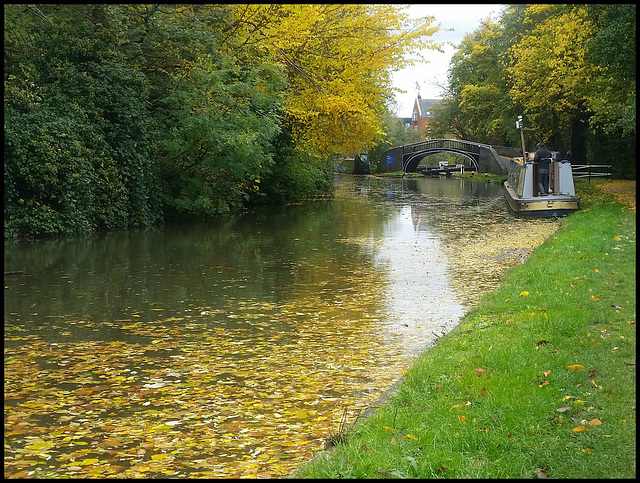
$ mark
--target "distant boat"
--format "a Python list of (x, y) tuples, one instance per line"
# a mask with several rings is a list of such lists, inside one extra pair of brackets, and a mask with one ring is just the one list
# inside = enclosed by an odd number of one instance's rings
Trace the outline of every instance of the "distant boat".
[(567, 215), (580, 209), (580, 199), (575, 193), (571, 163), (566, 160), (556, 160), (557, 153), (552, 152), (553, 157), (550, 163), (550, 188), (551, 192), (547, 195), (538, 195), (538, 180), (537, 163), (511, 158), (508, 170), (508, 179), (504, 183), (504, 195), (510, 209), (517, 214), (546, 217)]

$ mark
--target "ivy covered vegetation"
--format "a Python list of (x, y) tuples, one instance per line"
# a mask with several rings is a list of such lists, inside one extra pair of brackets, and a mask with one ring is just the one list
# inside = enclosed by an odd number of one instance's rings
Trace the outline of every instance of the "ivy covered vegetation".
[(232, 212), (255, 202), (282, 202), (328, 189), (331, 183), (335, 155), (352, 155), (371, 146), (382, 135), (382, 114), (391, 91), (390, 72), (404, 65), (401, 53), (431, 46), (432, 17), (411, 23), (395, 5), (48, 5), (5, 5), (4, 135), (5, 239), (24, 236), (81, 235), (99, 230), (143, 226), (177, 219), (200, 218)]

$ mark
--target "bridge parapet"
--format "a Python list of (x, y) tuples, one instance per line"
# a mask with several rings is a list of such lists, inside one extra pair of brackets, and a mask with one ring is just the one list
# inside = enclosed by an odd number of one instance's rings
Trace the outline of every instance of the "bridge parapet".
[(431, 139), (390, 149), (383, 154), (378, 165), (378, 172), (393, 172), (397, 171), (408, 172), (415, 172), (420, 161), (424, 156), (440, 152), (453, 152), (465, 156), (470, 159), (477, 172), (489, 172), (497, 174), (506, 174), (506, 164), (490, 145), (463, 140), (453, 139)]

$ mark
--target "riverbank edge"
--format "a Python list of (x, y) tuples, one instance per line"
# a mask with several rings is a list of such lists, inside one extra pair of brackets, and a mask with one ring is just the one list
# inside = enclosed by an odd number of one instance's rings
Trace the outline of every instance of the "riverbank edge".
[[(426, 441), (410, 432), (418, 433), (417, 427), (406, 424), (402, 429), (399, 424), (395, 424), (399, 411), (407, 397), (415, 397), (415, 392), (422, 393), (425, 399), (433, 398), (435, 394), (426, 394), (418, 387), (428, 381), (415, 379), (425, 366), (434, 365), (438, 356), (451, 352), (461, 355), (452, 348), (460, 345), (460, 340), (475, 332), (485, 332), (484, 344), (491, 344), (490, 349), (499, 341), (491, 335), (492, 330), (486, 323), (487, 318), (503, 315), (494, 313), (494, 306), (500, 307), (499, 299), (506, 297), (513, 297), (514, 291), (519, 291), (522, 287), (512, 272), (544, 272), (544, 266), (550, 264), (549, 255), (533, 256), (537, 253), (549, 251), (551, 245), (557, 253), (576, 248), (567, 246), (568, 240), (575, 241), (571, 236), (572, 225), (570, 221), (540, 246), (536, 248), (525, 264), (509, 269), (500, 288), (494, 292), (485, 295), (478, 305), (464, 315), (457, 326), (434, 345), (426, 350), (403, 377), (390, 388), (367, 410), (363, 413), (354, 426), (348, 429), (348, 442), (316, 454), (312, 459), (290, 475), (295, 478), (328, 478), (441, 477), (445, 478), (488, 477), (530, 477), (534, 478), (559, 477), (598, 477), (598, 469), (592, 466), (596, 461), (575, 463), (575, 467), (583, 468), (582, 473), (567, 475), (565, 470), (555, 474), (551, 465), (542, 463), (525, 471), (525, 475), (501, 472), (500, 465), (488, 460), (486, 453), (468, 448), (463, 457), (474, 462), (474, 470), (465, 472), (462, 464), (457, 471), (453, 468), (442, 465), (434, 469), (434, 462), (425, 463), (433, 472), (429, 474), (419, 470), (418, 450), (422, 452), (422, 447), (417, 445)], [(612, 226), (616, 226), (630, 238), (627, 254), (633, 250), (633, 264), (628, 264), (626, 259), (613, 261), (606, 272), (613, 273), (617, 271), (633, 270), (633, 286), (624, 291), (629, 297), (624, 308), (612, 303), (611, 308), (617, 307), (615, 314), (624, 310), (627, 321), (619, 321), (612, 311), (607, 311), (608, 315), (598, 322), (603, 329), (593, 328), (595, 336), (600, 335), (595, 331), (602, 330), (609, 334), (605, 326), (617, 324), (618, 335), (627, 346), (624, 353), (618, 351), (618, 346), (612, 347), (609, 356), (617, 361), (618, 373), (606, 379), (620, 379), (621, 374), (633, 372), (633, 380), (627, 380), (627, 386), (623, 388), (627, 402), (632, 402), (627, 415), (610, 414), (619, 420), (617, 425), (621, 432), (603, 435), (603, 439), (609, 437), (608, 447), (633, 453), (633, 465), (626, 470), (621, 467), (615, 476), (610, 475), (605, 477), (635, 477), (635, 293), (635, 214), (625, 207), (620, 211), (621, 204), (615, 202), (613, 196), (604, 194), (596, 187), (598, 183), (579, 186), (584, 206), (580, 216), (588, 217), (581, 222), (589, 224), (590, 211), (595, 212), (598, 207), (618, 205), (610, 210), (605, 208), (606, 216), (600, 218), (610, 221)], [(583, 417), (593, 407), (575, 409), (574, 402), (585, 404), (585, 401), (575, 396), (563, 396), (564, 400), (551, 402), (548, 396), (539, 401), (539, 409), (543, 412), (551, 412), (550, 422), (559, 427), (563, 425), (562, 432), (564, 436), (568, 431), (569, 442), (574, 443), (581, 438), (593, 438), (602, 421), (597, 418), (581, 419), (580, 409)], [(595, 358), (590, 366), (584, 367), (579, 364), (569, 364), (551, 371), (542, 370), (532, 386), (535, 394), (535, 386), (541, 389), (549, 385), (551, 372), (564, 370), (565, 374), (574, 372), (566, 367), (576, 366), (577, 374), (583, 374), (585, 381), (573, 385), (588, 394), (587, 389), (603, 390), (603, 385), (595, 382), (600, 371), (594, 368), (602, 362)], [(464, 415), (464, 409), (476, 405), (476, 400), (467, 393), (474, 401), (449, 401), (451, 405), (445, 412), (421, 414), (419, 419), (427, 418), (429, 426), (443, 429), (449, 425), (443, 421), (441, 425), (438, 418), (446, 417), (450, 412), (462, 425), (471, 420), (476, 430), (484, 430), (487, 437), (489, 433), (489, 425), (483, 428), (476, 424), (477, 420)], [(376, 446), (387, 448), (395, 446), (394, 450), (408, 443), (415, 443), (416, 448), (402, 456), (390, 458), (397, 464), (388, 464), (378, 468), (373, 467), (372, 458), (368, 458), (366, 454), (376, 451)], [(489, 368), (483, 369), (480, 356), (474, 373), (478, 381), (488, 383)], [(584, 346), (576, 346), (574, 353), (568, 350), (563, 359), (578, 362)], [(582, 284), (582, 293), (599, 292), (597, 280)], [(589, 456), (594, 451), (586, 440), (579, 449), (579, 456)], [(545, 339), (540, 339), (535, 346), (536, 355), (543, 353), (549, 342)], [(483, 384), (483, 388), (475, 388), (477, 398), (494, 396)], [(506, 444), (517, 447), (516, 438), (509, 432)], [(507, 389), (508, 381), (502, 380), (504, 388), (493, 387), (493, 392), (503, 392)], [(541, 310), (539, 305), (537, 311), (549, 313), (557, 309), (550, 305)], [(520, 441), (524, 451), (531, 448), (531, 441)], [(437, 372), (447, 366), (450, 370), (452, 365), (448, 363), (434, 368), (431, 372)], [(518, 293), (518, 299), (524, 299), (530, 294), (523, 290)], [(435, 386), (438, 391), (446, 392), (445, 383)], [(538, 292), (538, 300), (547, 298), (548, 294)], [(482, 352), (483, 345), (472, 347), (477, 352)], [(427, 401), (423, 400), (412, 400), (416, 406)], [(582, 276), (574, 275), (574, 279), (585, 280)], [(592, 296), (592, 302), (599, 302), (598, 297)], [(597, 227), (599, 222), (594, 216), (593, 222)], [(560, 391), (570, 393), (568, 386)], [(549, 409), (549, 405), (558, 406), (555, 410)], [(555, 428), (545, 428), (552, 433)], [(547, 333), (548, 340), (554, 335)], [(566, 410), (566, 415), (575, 417), (562, 417)], [(486, 330), (478, 331), (478, 326)], [(521, 390), (531, 392), (531, 388)], [(593, 426), (588, 427), (589, 422), (593, 422)], [(400, 432), (408, 432), (403, 437)], [(569, 279), (575, 274), (568, 274)], [(429, 384), (432, 391), (434, 384)], [(364, 457), (356, 457), (357, 453)], [(501, 323), (509, 324), (508, 320)]]

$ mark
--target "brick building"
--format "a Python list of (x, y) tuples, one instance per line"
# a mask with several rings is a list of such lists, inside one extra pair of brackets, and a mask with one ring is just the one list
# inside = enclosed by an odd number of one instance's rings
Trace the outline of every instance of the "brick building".
[(411, 127), (418, 130), (418, 131), (423, 139), (425, 137), (424, 132), (428, 123), (439, 103), (441, 99), (422, 99), (419, 93), (414, 103), (411, 120)]

